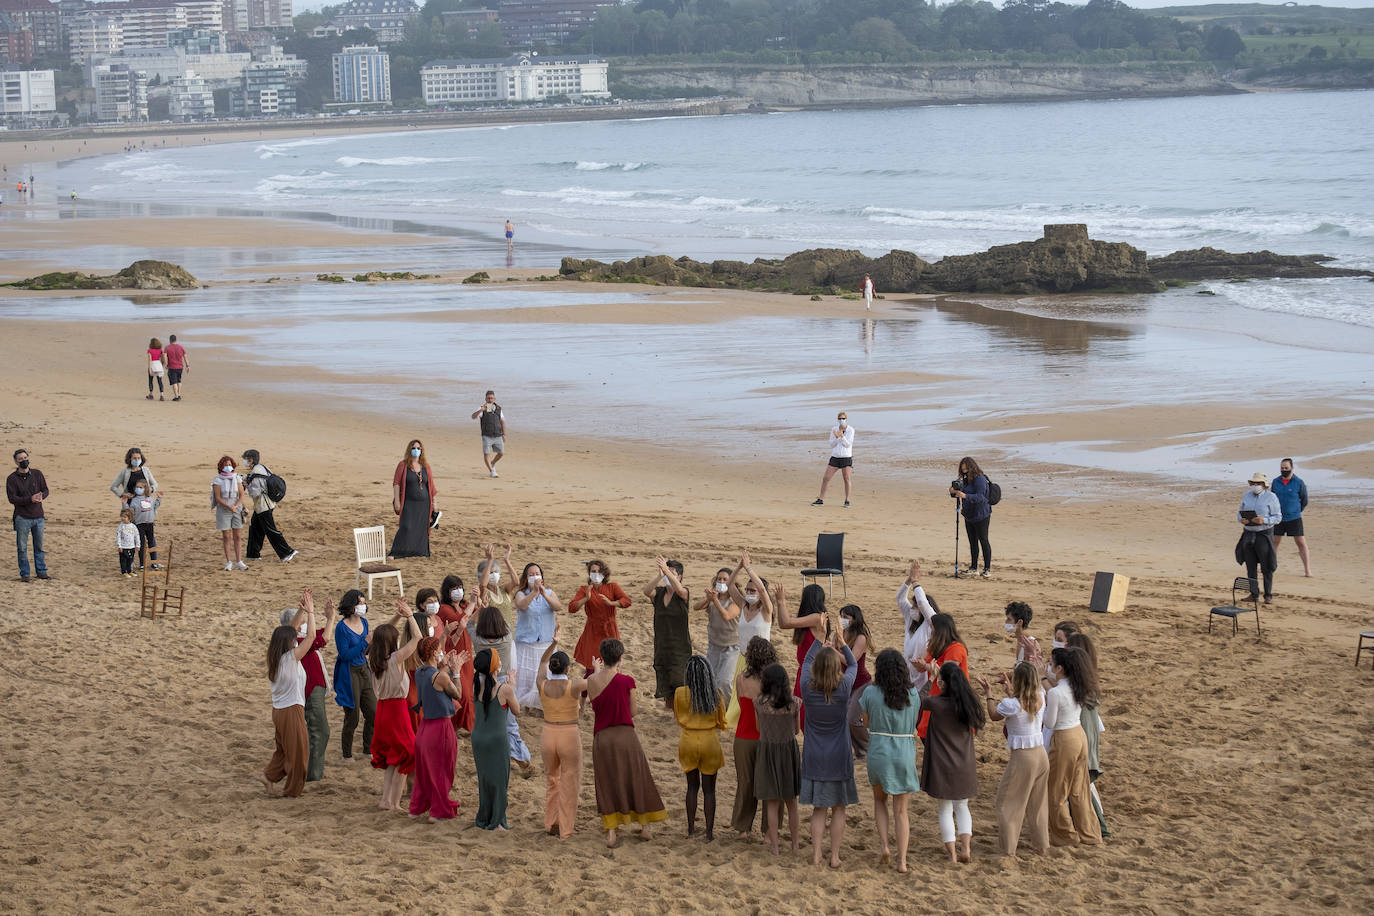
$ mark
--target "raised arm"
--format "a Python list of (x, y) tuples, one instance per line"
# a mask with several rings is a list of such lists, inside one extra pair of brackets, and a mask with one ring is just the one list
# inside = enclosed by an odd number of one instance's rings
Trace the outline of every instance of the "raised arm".
[[(417, 651), (422, 635), (418, 623), (415, 619), (413, 611), (407, 606), (402, 616), (406, 618), (411, 639), (397, 650), (392, 657), (396, 662), (402, 662), (411, 657)], [(398, 603), (405, 604), (399, 598)]]
[(293, 656), (299, 663), (308, 653), (314, 649), (314, 641), (313, 636), (316, 626), (313, 609), (307, 610), (307, 633), (310, 634), (307, 638), (300, 640), (293, 650)]
[(794, 617), (790, 612), (784, 587), (780, 583), (776, 591), (775, 598), (777, 610), (777, 622), (780, 627), (791, 629), (811, 629), (814, 635), (817, 630), (823, 631), (825, 620), (824, 615), (815, 613)]
[(541, 691), (547, 679), (547, 666), (552, 656), (557, 650), (561, 629), (561, 623), (556, 622), (553, 637), (550, 643), (543, 653), (538, 666), (536, 678), (536, 688)]
[(672, 567), (668, 565), (665, 558), (659, 556), (658, 561), (662, 573), (667, 579), (670, 590), (677, 595), (685, 600), (689, 598), (689, 590), (681, 583)]
[(519, 578), (511, 561), (512, 545), (507, 542), (502, 559), (502, 563), (506, 573), (506, 580), (501, 586), (508, 594), (513, 595), (517, 589)]

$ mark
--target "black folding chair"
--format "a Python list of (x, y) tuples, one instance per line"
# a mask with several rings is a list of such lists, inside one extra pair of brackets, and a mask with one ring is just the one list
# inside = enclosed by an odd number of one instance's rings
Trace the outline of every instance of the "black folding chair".
[(847, 598), (847, 584), (844, 573), (843, 543), (845, 535), (841, 533), (825, 534), (818, 534), (816, 550), (816, 563), (815, 568), (801, 570), (802, 578), (813, 579), (823, 576), (828, 577), (829, 596), (833, 598), (833, 579), (837, 576), (841, 578), (845, 598)]
[[(1209, 616), (1209, 634), (1212, 629), (1213, 620), (1215, 616), (1230, 618), (1233, 624), (1233, 637), (1238, 633), (1238, 616), (1245, 613), (1255, 613), (1257, 637), (1261, 636), (1259, 617), (1259, 580), (1237, 576), (1232, 585), (1232, 601), (1230, 605), (1212, 607)], [(1248, 602), (1248, 606), (1241, 606), (1236, 594), (1242, 590), (1246, 591), (1242, 600)]]

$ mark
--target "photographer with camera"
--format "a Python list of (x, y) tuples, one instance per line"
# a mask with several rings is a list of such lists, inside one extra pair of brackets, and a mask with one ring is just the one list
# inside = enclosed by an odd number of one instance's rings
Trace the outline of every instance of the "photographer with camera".
[(990, 578), (991, 551), (989, 537), (991, 509), (990, 498), (990, 485), (988, 479), (974, 459), (966, 456), (959, 462), (957, 479), (951, 482), (949, 492), (952, 497), (961, 501), (960, 506), (971, 551), (971, 559), (968, 571), (973, 574), (977, 567), (981, 548), (983, 559), (982, 578)]

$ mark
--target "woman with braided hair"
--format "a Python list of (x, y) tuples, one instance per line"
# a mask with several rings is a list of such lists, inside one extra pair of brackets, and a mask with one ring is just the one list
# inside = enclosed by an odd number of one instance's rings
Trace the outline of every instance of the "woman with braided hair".
[(686, 777), (687, 836), (694, 835), (698, 794), (704, 789), (703, 805), (707, 842), (713, 841), (716, 800), (716, 775), (723, 764), (723, 755), (716, 731), (724, 729), (725, 701), (716, 685), (710, 665), (704, 656), (693, 654), (685, 665), (685, 685), (677, 688), (674, 695), (674, 712), (681, 729), (678, 752), (679, 762)]
[(500, 669), (500, 656), (491, 649), (482, 649), (474, 660), (474, 675), (472, 685), (475, 709), (475, 723), (471, 738), (472, 749), (478, 780), (478, 809), (475, 821), (477, 827), (488, 830), (507, 830), (506, 815), (510, 769), (506, 716), (520, 714), (520, 704), (516, 698), (515, 687), (508, 678), (505, 683), (498, 683), (496, 676)]

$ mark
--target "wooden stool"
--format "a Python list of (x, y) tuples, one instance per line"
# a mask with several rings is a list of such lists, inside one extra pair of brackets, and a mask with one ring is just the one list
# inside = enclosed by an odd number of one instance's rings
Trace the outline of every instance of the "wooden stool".
[[(1359, 640), (1357, 646), (1357, 653), (1355, 662), (1357, 668), (1361, 653), (1368, 648), (1374, 656), (1374, 631), (1362, 631), (1359, 636)], [(1369, 645), (1365, 645), (1368, 641)]]

